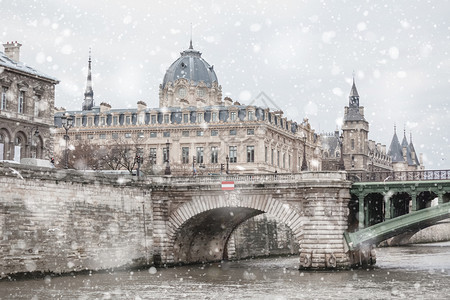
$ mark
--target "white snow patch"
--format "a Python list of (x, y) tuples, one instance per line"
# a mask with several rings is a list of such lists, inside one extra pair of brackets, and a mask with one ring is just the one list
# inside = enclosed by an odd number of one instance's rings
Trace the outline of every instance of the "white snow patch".
[(361, 22), (357, 24), (357, 27), (358, 31), (363, 31), (367, 29), (367, 26), (365, 22)]
[(388, 52), (391, 59), (398, 59), (399, 57), (399, 49), (396, 47), (391, 47)]
[(336, 88), (333, 88), (332, 93), (333, 91), (333, 94), (339, 97), (341, 97), (343, 95), (343, 91), (338, 87), (334, 87)]
[(325, 43), (329, 44), (333, 41), (331, 40), (336, 37), (336, 32), (334, 31), (327, 31), (322, 34), (322, 41)]
[(261, 30), (262, 26), (261, 24), (255, 23), (254, 25), (253, 23), (250, 27), (250, 31), (255, 32), (257, 32)]
[(242, 101), (249, 101), (251, 98), (251, 92), (247, 90), (244, 90), (240, 92), (239, 96), (239, 100)]

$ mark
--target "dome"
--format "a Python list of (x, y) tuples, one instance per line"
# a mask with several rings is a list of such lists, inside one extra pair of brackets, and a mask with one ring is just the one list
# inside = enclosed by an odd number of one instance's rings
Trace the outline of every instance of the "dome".
[(191, 44), (190, 48), (180, 53), (181, 57), (176, 60), (167, 70), (163, 80), (162, 87), (164, 89), (167, 83), (170, 82), (174, 83), (177, 79), (184, 78), (190, 81), (194, 85), (196, 85), (201, 82), (201, 81), (205, 83), (207, 87), (211, 87), (213, 82), (218, 82), (217, 77), (213, 69), (213, 66), (211, 66), (201, 57), (201, 53), (198, 51), (193, 49)]

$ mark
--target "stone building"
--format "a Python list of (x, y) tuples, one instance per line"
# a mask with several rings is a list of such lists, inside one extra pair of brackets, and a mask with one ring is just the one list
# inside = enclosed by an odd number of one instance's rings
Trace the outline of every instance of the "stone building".
[(417, 157), (412, 141), (408, 144), (405, 133), (401, 146), (395, 132), (388, 152), (386, 152), (386, 146), (369, 139), (369, 124), (364, 117), (364, 107), (360, 106), (359, 95), (354, 80), (352, 86), (349, 97), (349, 106), (345, 107), (341, 136), (337, 130), (335, 132), (321, 135), (321, 141), (323, 149), (322, 156), (322, 162), (323, 170), (338, 170), (342, 155), (342, 159), (346, 170), (351, 171), (368, 171), (372, 172), (383, 171), (393, 171), (420, 170), (424, 169), (422, 162)]
[(300, 171), (306, 149), (306, 166), (312, 170), (321, 170), (321, 151), (319, 139), (306, 119), (299, 123), (287, 119), (281, 111), (273, 111), (268, 108), (241, 104), (228, 97), (222, 98), (222, 89), (218, 81), (214, 68), (203, 59), (200, 52), (194, 49), (191, 42), (189, 49), (182, 52), (180, 57), (168, 69), (159, 88), (159, 108), (149, 108), (144, 101), (138, 101), (135, 109), (114, 109), (108, 104), (102, 103), (98, 106), (93, 106), (93, 95), (90, 72), (91, 62), (89, 58), (89, 71), (84, 102), (80, 111), (56, 111), (55, 116), (56, 134), (55, 153), (63, 153), (65, 132), (61, 127), (61, 116), (66, 115), (72, 116), (74, 120), (73, 127), (69, 131), (70, 140), (74, 147), (83, 143), (110, 147), (118, 143), (134, 145), (134, 150), (130, 150), (130, 156), (138, 155), (143, 159), (143, 163), (150, 162), (152, 173), (160, 173), (166, 168), (168, 152), (171, 174), (203, 174), (225, 172), (228, 165), (229, 173), (249, 173), (272, 172), (284, 173)]
[(53, 150), (53, 137), (50, 131), (53, 126), (53, 112), (55, 92), (55, 85), (58, 84), (58, 80), (42, 73), (20, 61), (20, 43), (14, 42), (4, 44), (4, 53), (0, 51), (0, 160), (9, 160), (20, 162), (29, 158), (33, 158), (49, 160), (51, 154)]

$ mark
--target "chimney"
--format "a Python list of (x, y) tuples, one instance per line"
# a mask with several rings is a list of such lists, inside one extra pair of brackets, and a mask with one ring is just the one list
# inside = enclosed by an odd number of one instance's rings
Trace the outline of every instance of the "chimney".
[(3, 44), (5, 53), (6, 56), (12, 60), (18, 62), (20, 57), (20, 47), (23, 45), (16, 41), (11, 43), (7, 42), (6, 44)]

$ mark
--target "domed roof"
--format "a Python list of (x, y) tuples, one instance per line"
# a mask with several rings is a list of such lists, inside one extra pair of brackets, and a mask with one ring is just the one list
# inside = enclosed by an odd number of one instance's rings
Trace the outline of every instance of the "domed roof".
[(196, 86), (201, 80), (205, 83), (207, 87), (211, 87), (213, 82), (218, 82), (217, 77), (214, 71), (213, 66), (211, 66), (201, 57), (201, 53), (193, 48), (191, 43), (190, 48), (180, 53), (181, 57), (176, 60), (167, 70), (163, 80), (162, 86), (163, 90), (168, 82), (175, 82), (177, 79), (184, 78), (190, 81)]

